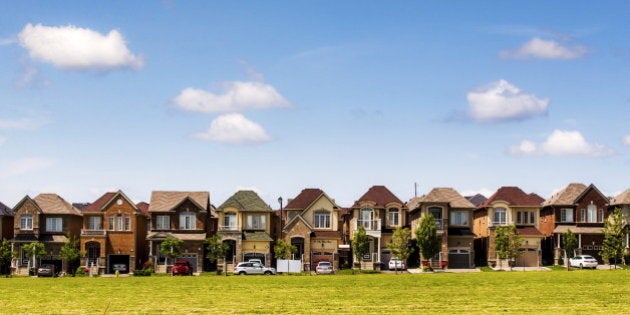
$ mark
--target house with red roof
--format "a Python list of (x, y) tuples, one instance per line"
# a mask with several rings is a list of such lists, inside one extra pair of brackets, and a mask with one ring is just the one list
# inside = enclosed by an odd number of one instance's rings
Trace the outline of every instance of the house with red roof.
[(541, 218), (541, 231), (545, 237), (543, 244), (543, 260), (549, 264), (558, 264), (562, 254), (563, 243), (562, 235), (570, 229), (578, 239), (578, 247), (575, 254), (586, 254), (595, 257), (599, 262), (603, 262), (599, 253), (601, 251), (604, 237), (602, 229), (609, 212), (608, 206), (611, 201), (593, 184), (587, 186), (580, 183), (571, 183), (542, 203)]
[(406, 226), (407, 208), (403, 202), (388, 189), (384, 186), (373, 186), (354, 203), (350, 209), (351, 213), (351, 218), (349, 222), (349, 235), (351, 240), (360, 225), (364, 228), (369, 239), (369, 253), (362, 257), (354, 257), (355, 261), (361, 261), (364, 269), (380, 269), (382, 263), (387, 263), (391, 257), (391, 253), (387, 248), (387, 244), (391, 242), (393, 232), (396, 228)]
[(335, 269), (342, 267), (350, 267), (351, 260), (349, 248), (344, 242), (342, 236), (342, 230), (343, 222), (340, 214), (341, 208), (323, 190), (316, 188), (308, 188), (302, 190), (295, 198), (291, 199), (283, 210), (283, 216), (286, 223), (282, 229), (281, 238), (297, 248), (296, 259), (302, 259), (306, 270), (313, 270), (319, 261), (328, 261), (333, 263)]
[(494, 266), (499, 264), (495, 246), (495, 230), (497, 226), (515, 225), (517, 233), (524, 241), (520, 249), (521, 255), (515, 260), (515, 266), (526, 267), (536, 267), (541, 266), (541, 242), (544, 236), (540, 230), (540, 211), (543, 198), (534, 193), (526, 193), (518, 187), (509, 186), (500, 188), (474, 211), (473, 218), (473, 231), (476, 236), (475, 241), (475, 261), (478, 266), (487, 265)]
[(114, 192), (107, 192), (92, 203), (85, 206), (82, 211), (83, 215), (83, 225), (81, 230), (80, 243), (81, 250), (85, 252), (85, 256), (81, 259), (81, 265), (97, 268), (99, 274), (111, 274), (117, 271), (121, 273), (128, 273), (142, 266), (148, 259), (148, 244), (146, 239), (147, 233), (148, 212), (143, 210), (126, 196), (121, 190)]

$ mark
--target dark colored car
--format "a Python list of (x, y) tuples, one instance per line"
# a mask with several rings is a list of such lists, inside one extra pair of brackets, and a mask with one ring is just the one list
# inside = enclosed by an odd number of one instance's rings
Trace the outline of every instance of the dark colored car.
[(55, 269), (54, 265), (50, 264), (46, 264), (41, 266), (37, 269), (37, 276), (43, 277), (45, 276), (50, 277), (54, 277), (55, 275)]
[(193, 269), (189, 261), (183, 260), (177, 260), (173, 266), (172, 269), (172, 274), (173, 276), (178, 275), (192, 275), (193, 273)]

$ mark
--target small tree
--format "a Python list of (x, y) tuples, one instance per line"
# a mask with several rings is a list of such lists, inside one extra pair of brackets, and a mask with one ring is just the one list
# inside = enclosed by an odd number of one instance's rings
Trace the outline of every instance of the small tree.
[(285, 259), (290, 259), (292, 255), (292, 254), (297, 252), (297, 247), (289, 243), (282, 240), (283, 239), (278, 239), (274, 247), (274, 253), (276, 257), (276, 258)]
[[(517, 234), (515, 225), (511, 225), (509, 226), (500, 226), (496, 227), (495, 232), (495, 247), (497, 255), (499, 259), (506, 259), (509, 261), (513, 261), (520, 256), (521, 252), (519, 250), (522, 245), (523, 239)], [(512, 263), (509, 263), (511, 270), (513, 266)]]
[[(434, 217), (429, 213), (421, 218), (419, 226), (415, 231), (418, 246), (420, 250), (421, 256), (421, 260), (427, 260), (430, 262), (433, 256), (437, 255), (440, 251), (441, 241), (437, 234), (437, 228)], [(429, 266), (429, 270), (432, 270), (431, 266)]]
[(11, 261), (15, 254), (15, 253), (12, 249), (11, 245), (9, 241), (5, 239), (4, 238), (0, 244), (0, 274), (10, 274), (10, 265)]
[[(205, 241), (207, 252), (206, 257), (211, 261), (209, 262), (214, 262), (220, 259), (223, 259), (223, 270), (226, 276), (227, 274), (226, 270), (227, 268), (227, 263), (225, 259), (226, 253), (229, 247), (227, 244), (222, 241), (222, 235), (216, 234), (211, 237), (206, 239)], [(217, 274), (219, 274), (219, 270), (217, 268)]]
[(69, 234), (67, 239), (64, 243), (60, 249), (60, 255), (66, 265), (66, 270), (70, 270), (71, 274), (72, 273), (76, 272), (76, 268), (70, 268), (70, 264), (75, 261), (79, 259), (80, 255), (79, 244), (79, 240), (70, 234)]
[(352, 249), (354, 253), (355, 257), (359, 262), (359, 269), (361, 269), (360, 262), (365, 254), (369, 254), (369, 239), (363, 226), (359, 226), (357, 230), (354, 234), (352, 242)]
[[(392, 236), (392, 240), (387, 246), (390, 251), (391, 251), (392, 255), (396, 257), (402, 261), (406, 263), (407, 259), (413, 250), (408, 246), (411, 238), (411, 231), (407, 228), (397, 227)], [(395, 267), (395, 271), (397, 274), (397, 264)]]
[(23, 248), (25, 253), (28, 257), (32, 257), (32, 262), (31, 267), (34, 267), (33, 268), (37, 267), (37, 260), (38, 260), (46, 254), (45, 246), (43, 243), (39, 242), (35, 241), (37, 242), (33, 242), (23, 245)]
[[(183, 244), (183, 240), (176, 239), (171, 236), (169, 236), (161, 243), (160, 248), (160, 254), (168, 259), (173, 260), (181, 255), (182, 246)], [(167, 266), (169, 261), (166, 261)]]
[(603, 230), (604, 236), (603, 247), (599, 254), (601, 255), (604, 260), (612, 261), (616, 268), (618, 260), (624, 260), (624, 247), (623, 242), (625, 234), (624, 233), (624, 218), (620, 208), (615, 208), (606, 221)]
[(575, 257), (574, 256), (575, 249), (578, 247), (578, 240), (574, 233), (569, 229), (564, 233), (562, 235), (563, 245), (565, 252), (566, 250), (566, 255), (565, 259), (571, 258)]

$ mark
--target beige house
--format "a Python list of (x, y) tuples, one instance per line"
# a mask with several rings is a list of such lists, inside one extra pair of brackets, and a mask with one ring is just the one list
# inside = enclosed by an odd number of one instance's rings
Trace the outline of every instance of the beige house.
[[(408, 202), (409, 214), (409, 218), (412, 231), (412, 238), (415, 239), (415, 235), (414, 231), (418, 228), (421, 218), (429, 214), (431, 214), (435, 221), (438, 235), (442, 238), (441, 252), (430, 260), (438, 267), (443, 265), (449, 268), (474, 268), (474, 233), (472, 233), (472, 216), (475, 206), (469, 201), (452, 188), (434, 188), (425, 196), (413, 198)], [(429, 260), (423, 256), (422, 260)]]
[(625, 251), (626, 255), (630, 255), (630, 189), (628, 189), (611, 199), (609, 212), (612, 212), (616, 208), (621, 208), (624, 216), (625, 224), (626, 235), (625, 244)]
[[(272, 261), (273, 240), (270, 235), (271, 231), (272, 210), (270, 206), (263, 201), (254, 191), (246, 190), (242, 190), (237, 192), (229, 198), (221, 205), (216, 209), (219, 223), (218, 233), (229, 248), (229, 254), (226, 255), (227, 269), (231, 270), (238, 262), (247, 261), (250, 259), (259, 259), (266, 265), (270, 265)], [(218, 262), (219, 266), (223, 262)]]
[(297, 252), (294, 257), (303, 261), (305, 270), (313, 270), (319, 261), (331, 261), (337, 270), (340, 266), (340, 255), (342, 263), (349, 267), (349, 246), (344, 246), (340, 229), (341, 225), (340, 207), (327, 195), (321, 189), (303, 189), (294, 199), (289, 199), (287, 206), (283, 209), (286, 224), (282, 230), (282, 239), (297, 247)]

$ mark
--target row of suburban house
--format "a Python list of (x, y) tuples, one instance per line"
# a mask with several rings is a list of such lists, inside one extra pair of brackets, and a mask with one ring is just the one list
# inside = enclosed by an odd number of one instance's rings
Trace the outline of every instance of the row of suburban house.
[[(209, 191), (152, 191), (150, 203), (135, 203), (121, 191), (107, 193), (91, 203), (70, 203), (56, 194), (41, 194), (33, 198), (26, 196), (12, 208), (0, 203), (0, 231), (2, 238), (11, 241), (16, 257), (11, 264), (12, 272), (25, 275), (32, 264), (22, 245), (37, 241), (45, 243), (46, 254), (39, 263), (51, 263), (61, 268), (60, 248), (71, 234), (79, 239), (82, 256), (79, 265), (97, 267), (100, 273), (131, 272), (149, 261), (153, 263), (157, 272), (167, 272), (166, 259), (159, 252), (161, 242), (170, 237), (184, 241), (181, 259), (189, 260), (196, 272), (215, 269), (217, 264), (207, 260), (204, 240), (217, 233), (228, 246), (230, 252), (225, 259), (229, 268), (242, 261), (260, 259), (267, 265), (274, 265), (273, 246), (275, 240), (282, 239), (298, 248), (294, 258), (303, 260), (305, 271), (323, 260), (334, 262), (335, 268), (350, 268), (353, 262), (361, 261), (364, 267), (378, 269), (392, 257), (386, 245), (391, 241), (394, 230), (399, 227), (417, 228), (422, 217), (430, 213), (435, 220), (442, 243), (440, 253), (430, 260), (450, 268), (472, 268), (476, 266), (497, 264), (494, 242), (494, 228), (503, 225), (515, 225), (518, 233), (523, 239), (522, 254), (516, 262), (516, 266), (536, 266), (557, 264), (561, 256), (562, 234), (570, 229), (578, 236), (578, 252), (592, 255), (602, 262), (599, 252), (602, 247), (604, 222), (613, 209), (619, 206), (630, 223), (630, 188), (615, 197), (607, 197), (593, 185), (573, 183), (546, 200), (533, 193), (527, 193), (517, 187), (501, 187), (489, 198), (480, 195), (465, 197), (452, 188), (434, 188), (425, 195), (403, 202), (384, 186), (373, 186), (349, 207), (341, 207), (321, 189), (307, 188), (285, 203), (279, 198), (279, 209), (273, 209), (252, 190), (238, 191), (217, 207), (211, 204)], [(362, 225), (369, 238), (369, 254), (359, 257), (353, 257), (351, 244), (354, 233)], [(420, 259), (416, 250), (408, 260), (408, 266), (418, 266)], [(626, 235), (625, 249), (630, 255), (630, 241)]]

